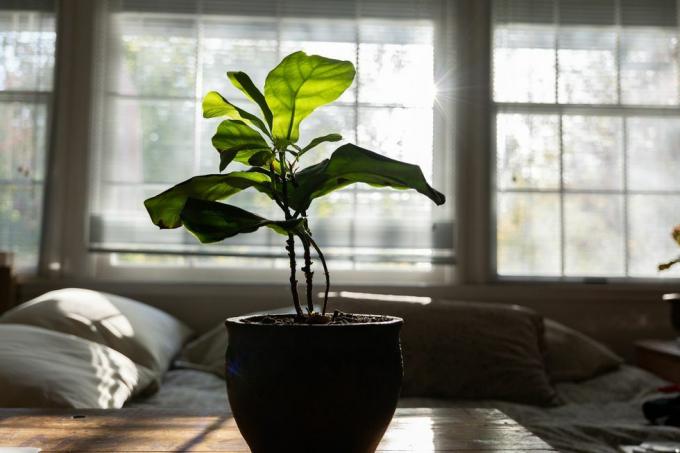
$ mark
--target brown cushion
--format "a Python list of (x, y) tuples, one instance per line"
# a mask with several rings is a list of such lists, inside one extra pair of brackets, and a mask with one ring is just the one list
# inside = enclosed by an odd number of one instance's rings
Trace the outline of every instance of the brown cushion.
[(486, 303), (434, 301), (425, 305), (420, 303), (350, 298), (332, 298), (330, 306), (334, 309), (357, 313), (378, 313), (402, 317), (405, 321), (401, 335), (405, 368), (402, 397), (440, 397), (460, 399), (497, 399), (536, 405), (553, 405), (559, 401), (546, 372), (544, 358), (542, 317), (533, 311), (524, 307)]
[(623, 363), (623, 359), (602, 344), (582, 333), (550, 319), (545, 319), (545, 337), (547, 349), (546, 366), (552, 382), (579, 381), (590, 379), (617, 368)]

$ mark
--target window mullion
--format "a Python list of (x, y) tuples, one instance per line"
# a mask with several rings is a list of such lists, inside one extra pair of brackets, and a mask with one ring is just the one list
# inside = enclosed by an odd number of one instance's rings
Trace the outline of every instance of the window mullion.
[[(558, 116), (558, 166), (559, 208), (559, 227), (560, 231), (559, 240), (560, 266), (560, 275), (565, 276), (566, 260), (565, 221), (564, 170), (563, 133), (563, 116), (564, 112), (560, 109)], [(560, 78), (560, 60), (559, 56), (560, 42), (560, 23), (559, 0), (554, 0), (553, 4), (554, 10), (554, 29), (555, 35), (554, 44), (555, 66), (555, 103), (559, 106)]]

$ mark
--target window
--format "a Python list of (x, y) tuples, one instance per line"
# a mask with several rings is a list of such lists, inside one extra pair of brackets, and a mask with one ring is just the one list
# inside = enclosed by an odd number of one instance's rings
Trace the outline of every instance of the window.
[[(502, 276), (597, 277), (657, 277), (656, 264), (676, 252), (668, 233), (680, 211), (680, 109), (677, 7), (676, 0), (558, 0), (552, 1), (498, 0), (494, 1), (493, 43), (493, 98), (496, 110), (496, 251), (497, 273)], [(662, 275), (678, 277), (680, 269)]]
[(55, 50), (55, 18), (53, 1), (18, 2), (8, 1), (0, 5), (0, 249), (16, 252), (16, 266), (23, 271), (34, 271), (38, 263), (42, 217), (43, 191), (48, 142), (49, 117)]
[[(219, 157), (209, 141), (220, 119), (208, 121), (201, 116), (200, 98), (207, 92), (216, 89), (243, 108), (258, 111), (238, 90), (232, 88), (225, 75), (227, 70), (244, 70), (261, 88), (267, 73), (284, 56), (296, 50), (352, 61), (358, 70), (354, 85), (334, 104), (322, 108), (302, 123), (300, 143), (336, 130), (348, 141), (421, 166), (427, 178), (436, 185), (448, 172), (436, 166), (447, 152), (435, 148), (435, 118), (439, 113), (435, 107), (436, 10), (432, 1), (226, 2), (195, 1), (171, 4), (143, 0), (123, 2), (110, 16), (107, 49), (112, 49), (108, 60), (102, 145), (95, 170), (97, 185), (90, 212), (91, 250), (102, 253), (110, 265), (121, 267), (149, 266), (184, 267), (235, 266), (240, 267), (287, 266), (282, 238), (266, 229), (247, 235), (237, 236), (215, 246), (203, 246), (183, 229), (159, 232), (148, 219), (142, 200), (192, 176), (217, 172)], [(450, 263), (453, 246), (451, 206), (437, 207), (411, 191), (376, 190), (364, 185), (350, 187), (315, 202), (310, 213), (313, 231), (336, 269), (397, 268), (429, 270), (434, 263)], [(245, 191), (237, 195), (239, 205), (265, 216), (280, 216), (271, 202), (260, 193)], [(307, 155), (309, 165), (327, 157), (338, 144), (328, 144)]]

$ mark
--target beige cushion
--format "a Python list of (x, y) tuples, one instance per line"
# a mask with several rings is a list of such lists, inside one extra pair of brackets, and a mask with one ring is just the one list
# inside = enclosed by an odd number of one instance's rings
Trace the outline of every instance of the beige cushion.
[(363, 299), (335, 298), (331, 301), (331, 308), (354, 313), (378, 313), (402, 317), (405, 321), (401, 335), (405, 368), (402, 396), (439, 397), (462, 399), (497, 399), (529, 404), (544, 405), (556, 404), (558, 399), (546, 372), (544, 358), (542, 316), (526, 308), (498, 304), (444, 301), (433, 301), (426, 305), (410, 302)]
[(175, 362), (175, 366), (179, 368), (193, 369), (212, 373), (224, 378), (226, 377), (225, 362), (225, 357), (228, 341), (228, 336), (226, 327), (222, 322), (210, 330), (187, 344), (183, 349)]
[[(224, 322), (221, 322), (210, 330), (187, 344), (183, 349), (175, 362), (176, 367), (181, 368), (192, 369), (209, 372), (224, 378), (226, 373), (225, 364), (225, 357), (228, 344), (228, 334)], [(294, 313), (293, 307), (285, 307), (249, 313), (250, 315), (273, 314), (283, 314)]]
[(25, 324), (74, 335), (81, 338), (105, 345), (123, 354), (136, 363), (152, 370), (160, 377), (168, 368), (173, 358), (191, 334), (191, 330), (181, 322), (163, 311), (134, 300), (101, 292), (74, 288), (70, 288), (50, 292), (17, 307), (0, 317), (0, 323)]
[(547, 350), (546, 364), (548, 372), (553, 382), (572, 381), (581, 381), (595, 377), (603, 373), (617, 368), (623, 363), (623, 359), (610, 350), (605, 346), (586, 335), (553, 320), (545, 319), (545, 335)]
[(106, 346), (69, 335), (26, 325), (5, 324), (0, 327), (0, 407), (48, 407), (71, 408), (120, 408), (131, 397), (148, 388), (154, 381), (154, 374), (149, 370), (136, 364), (120, 353)]

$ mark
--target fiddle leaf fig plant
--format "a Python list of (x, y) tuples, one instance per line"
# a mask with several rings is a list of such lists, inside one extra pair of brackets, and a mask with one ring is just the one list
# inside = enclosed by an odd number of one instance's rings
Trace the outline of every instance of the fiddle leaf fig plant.
[[(657, 270), (662, 271), (669, 269), (676, 264), (680, 263), (680, 256), (668, 262), (659, 264)], [(674, 241), (680, 246), (680, 225), (677, 225), (673, 230), (671, 235)]]
[[(330, 280), (325, 256), (313, 238), (307, 211), (314, 200), (354, 183), (365, 183), (375, 187), (416, 190), (438, 205), (445, 203), (445, 196), (430, 186), (418, 166), (391, 159), (353, 144), (345, 144), (337, 148), (329, 158), (305, 168), (300, 168), (300, 158), (322, 143), (342, 141), (341, 135), (331, 132), (302, 145), (298, 144), (301, 122), (318, 108), (334, 101), (353, 83), (356, 70), (351, 62), (337, 60), (298, 51), (287, 56), (267, 75), (263, 94), (245, 72), (227, 72), (230, 82), (260, 109), (261, 116), (253, 114), (233, 104), (216, 91), (209, 92), (202, 101), (204, 118), (226, 117), (217, 128), (211, 142), (220, 155), (219, 173), (193, 177), (145, 201), (145, 206), (154, 224), (163, 229), (184, 227), (204, 243), (217, 242), (236, 235), (253, 232), (265, 226), (285, 237), (290, 266), (290, 285), (293, 302), (298, 318), (325, 320)], [(258, 191), (269, 197), (281, 210), (283, 219), (271, 220), (221, 201), (247, 188)], [(313, 292), (312, 249), (316, 252), (324, 271), (326, 284), (322, 313), (314, 313)], [(296, 240), (302, 245), (306, 288), (306, 314), (302, 308), (297, 288)], [(232, 162), (244, 163), (249, 169), (223, 173)]]

